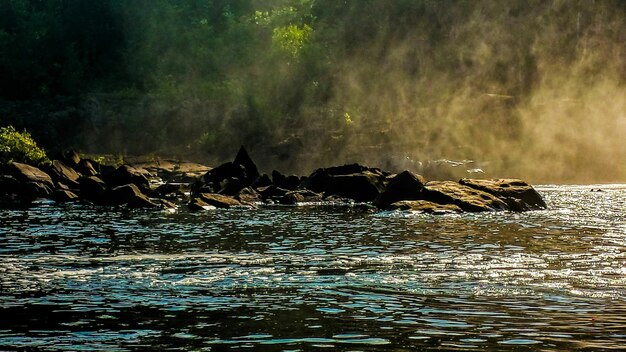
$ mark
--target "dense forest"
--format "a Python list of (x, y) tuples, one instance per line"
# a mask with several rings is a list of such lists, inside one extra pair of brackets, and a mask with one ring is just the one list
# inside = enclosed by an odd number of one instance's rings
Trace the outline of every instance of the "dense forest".
[(613, 181), (626, 179), (626, 47), (626, 2), (621, 0), (457, 0), (184, 0), (5, 0), (0, 2), (0, 124), (27, 130), (50, 152), (70, 147), (93, 153), (147, 154), (193, 158), (214, 162), (228, 158), (244, 143), (261, 166), (301, 171), (323, 164), (357, 161), (390, 168), (419, 168), (420, 162), (439, 159), (478, 160), (478, 165), (503, 175), (554, 181)]

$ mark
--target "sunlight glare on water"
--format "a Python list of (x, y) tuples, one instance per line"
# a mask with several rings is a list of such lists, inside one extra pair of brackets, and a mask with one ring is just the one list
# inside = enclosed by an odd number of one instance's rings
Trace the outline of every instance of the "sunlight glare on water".
[(203, 213), (132, 211), (76, 205), (58, 206), (44, 201), (28, 209), (0, 209), (0, 349), (55, 351), (93, 350), (140, 351), (147, 348), (219, 351), (247, 349), (268, 351), (341, 350), (498, 350), (525, 347), (537, 350), (622, 349), (626, 343), (626, 193), (623, 185), (598, 185), (590, 186), (539, 186), (550, 210), (521, 213), (506, 212), (441, 216), (391, 212), (377, 213), (362, 207), (336, 206), (263, 207), (253, 210), (216, 210)]

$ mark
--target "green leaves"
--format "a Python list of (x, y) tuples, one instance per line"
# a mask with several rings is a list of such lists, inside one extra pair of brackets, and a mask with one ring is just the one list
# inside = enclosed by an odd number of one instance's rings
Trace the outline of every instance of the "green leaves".
[(293, 57), (297, 57), (300, 51), (305, 45), (308, 42), (313, 30), (309, 25), (305, 24), (300, 27), (292, 24), (287, 26), (274, 28), (272, 36), (272, 39), (275, 45), (287, 52)]
[(19, 162), (37, 166), (48, 163), (50, 162), (44, 150), (38, 147), (36, 143), (27, 131), (17, 132), (13, 126), (9, 126), (0, 128), (0, 164), (7, 164), (11, 162)]

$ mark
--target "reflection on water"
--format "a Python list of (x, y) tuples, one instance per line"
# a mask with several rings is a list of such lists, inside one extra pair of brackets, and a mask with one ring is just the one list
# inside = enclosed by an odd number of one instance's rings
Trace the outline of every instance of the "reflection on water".
[(0, 349), (55, 351), (82, 350), (139, 351), (148, 349), (216, 351), (235, 350), (292, 351), (318, 350), (375, 351), (522, 349), (544, 350), (599, 349), (624, 349), (626, 342), (626, 188), (619, 186), (602, 186), (604, 192), (591, 192), (599, 186), (546, 186), (539, 189), (551, 207), (549, 211), (435, 216), (400, 213), (376, 213), (361, 207), (279, 207), (250, 210), (224, 210), (198, 214), (131, 211), (75, 205), (59, 206), (44, 202), (29, 209), (0, 209)]

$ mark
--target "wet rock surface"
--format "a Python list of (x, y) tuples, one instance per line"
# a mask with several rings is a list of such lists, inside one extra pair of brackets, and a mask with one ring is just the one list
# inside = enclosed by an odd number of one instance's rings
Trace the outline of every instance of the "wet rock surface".
[(336, 203), (358, 203), (381, 210), (401, 210), (434, 214), (493, 211), (521, 211), (545, 209), (546, 205), (540, 194), (529, 184), (517, 179), (462, 179), (458, 181), (428, 181), (422, 176), (406, 170), (397, 174), (358, 164), (349, 164), (317, 169), (307, 176), (287, 175), (275, 170), (269, 176), (260, 172), (245, 148), (241, 147), (233, 160), (211, 168), (200, 164), (167, 160), (140, 161), (115, 167), (80, 157), (78, 153), (71, 151), (63, 153), (48, 166), (41, 168), (19, 163), (6, 164), (0, 171), (0, 203), (27, 203), (39, 198), (48, 198), (58, 202), (83, 201), (100, 205), (163, 209), (185, 206), (191, 211), (203, 211), (221, 208), (244, 207), (251, 208), (264, 204), (286, 205)]

